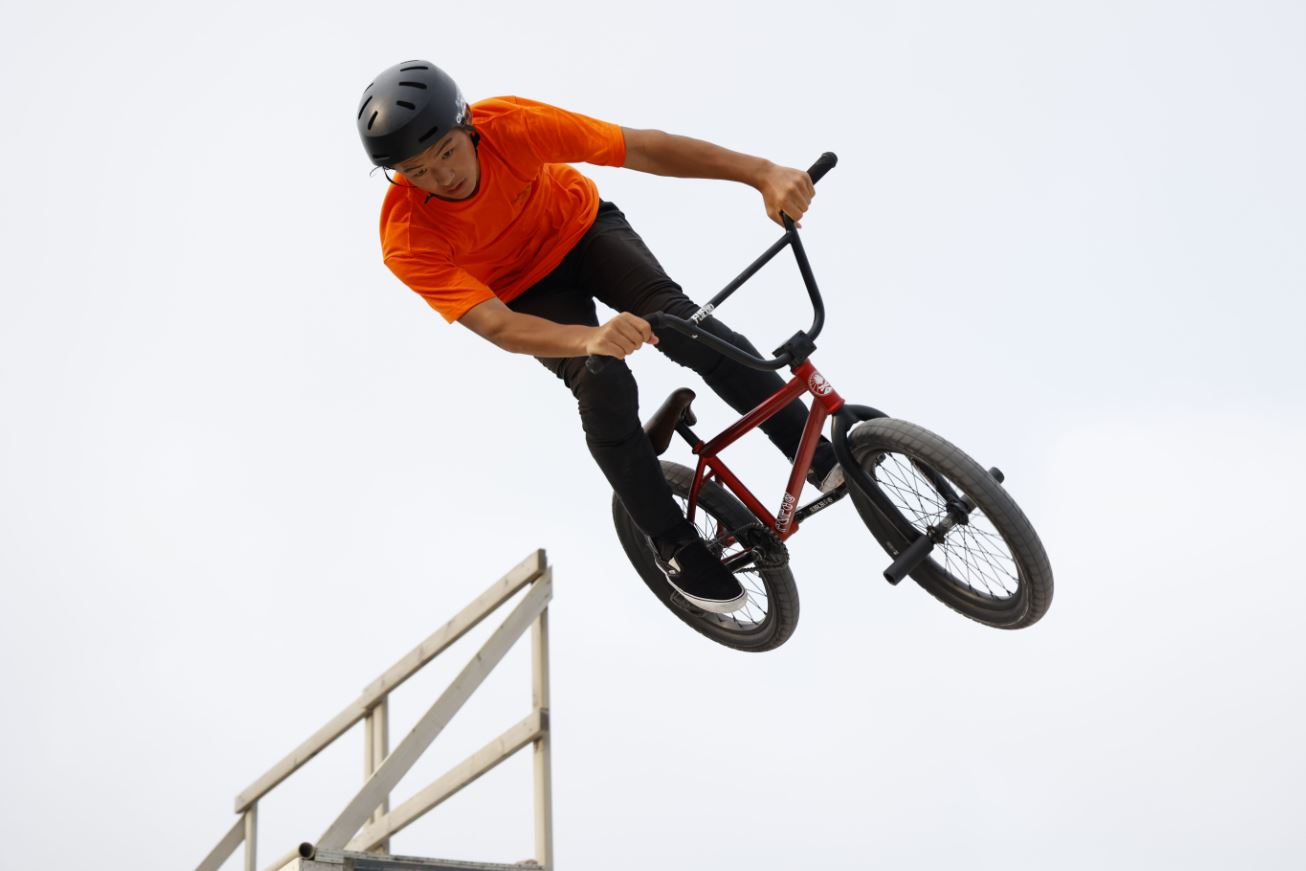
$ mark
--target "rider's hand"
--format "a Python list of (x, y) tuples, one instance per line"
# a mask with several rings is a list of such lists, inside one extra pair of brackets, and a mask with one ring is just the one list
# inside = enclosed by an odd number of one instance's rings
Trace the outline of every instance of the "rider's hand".
[(623, 359), (640, 348), (644, 344), (657, 344), (658, 340), (647, 321), (629, 312), (622, 312), (604, 324), (594, 329), (585, 349), (587, 354), (609, 356)]
[(778, 224), (782, 224), (780, 215), (782, 211), (797, 223), (808, 209), (815, 194), (815, 188), (811, 178), (806, 171), (776, 165), (772, 165), (763, 175), (757, 186), (764, 199), (765, 206), (768, 216)]

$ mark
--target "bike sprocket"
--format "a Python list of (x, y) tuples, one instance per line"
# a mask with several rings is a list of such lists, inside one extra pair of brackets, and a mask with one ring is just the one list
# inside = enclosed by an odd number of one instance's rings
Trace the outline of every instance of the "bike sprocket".
[(789, 564), (789, 554), (786, 546), (773, 531), (759, 524), (752, 524), (739, 530), (735, 534), (736, 539), (753, 553), (753, 558), (750, 563), (735, 570), (737, 573), (762, 570), (781, 569)]

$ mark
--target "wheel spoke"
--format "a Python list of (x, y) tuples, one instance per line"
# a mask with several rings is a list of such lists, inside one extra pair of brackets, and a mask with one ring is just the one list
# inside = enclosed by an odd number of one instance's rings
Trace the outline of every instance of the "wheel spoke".
[[(899, 495), (897, 499), (892, 498), (897, 508), (906, 515), (921, 532), (946, 514), (946, 507), (938, 498), (932, 487), (914, 467), (900, 462), (895, 455), (891, 455), (894, 461), (893, 465), (885, 470), (886, 483), (892, 484), (892, 493)], [(930, 494), (935, 497), (932, 505), (927, 506), (925, 496), (921, 491), (920, 482), (924, 484)], [(915, 500), (915, 507), (910, 504), (911, 500)]]
[[(910, 463), (904, 463), (895, 455), (891, 455), (894, 463), (884, 470), (889, 483), (893, 485), (894, 492), (900, 494), (901, 500), (898, 507), (914, 515), (914, 521), (919, 523), (923, 519), (941, 516), (946, 510), (939, 499), (935, 498), (932, 506), (928, 506), (920, 484), (924, 484), (930, 494), (937, 495), (931, 486)], [(915, 508), (909, 504), (908, 496), (915, 500)]]
[[(947, 554), (955, 552), (967, 570), (966, 576), (958, 579), (977, 592), (981, 592), (974, 582), (982, 584), (984, 593), (993, 598), (1006, 598), (1014, 594), (1017, 583), (1017, 575), (1014, 569), (1014, 563), (1009, 556), (991, 551), (975, 534), (983, 530), (977, 530), (971, 526), (959, 526), (950, 531), (949, 535), (939, 547)], [(1007, 569), (1005, 563), (1009, 563), (1012, 567)], [(998, 591), (993, 590), (996, 584)]]
[[(953, 582), (986, 598), (1001, 600), (1015, 596), (1019, 589), (1019, 573), (1009, 548), (981, 510), (975, 509), (965, 523), (953, 526), (934, 550), (931, 557)], [(898, 512), (922, 535), (939, 526), (948, 516), (947, 503), (929, 478), (907, 455), (886, 451), (882, 460), (870, 470), (876, 482)], [(953, 479), (943, 478), (947, 485), (961, 495), (965, 492)]]

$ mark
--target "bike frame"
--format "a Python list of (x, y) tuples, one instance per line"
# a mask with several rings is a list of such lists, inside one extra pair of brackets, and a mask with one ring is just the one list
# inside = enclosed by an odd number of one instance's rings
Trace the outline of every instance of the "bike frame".
[[(808, 359), (790, 369), (794, 377), (779, 390), (717, 436), (706, 442), (699, 441), (685, 428), (682, 432), (699, 458), (690, 492), (687, 515), (690, 522), (694, 522), (699, 494), (704, 483), (713, 477), (729, 489), (771, 530), (783, 541), (796, 533), (800, 525), (798, 500), (826, 419), (844, 406), (844, 400)], [(804, 394), (812, 395), (812, 402), (788, 482), (777, 512), (773, 515), (720, 458), (721, 452)], [(801, 511), (803, 520), (841, 498), (840, 494), (826, 496)]]

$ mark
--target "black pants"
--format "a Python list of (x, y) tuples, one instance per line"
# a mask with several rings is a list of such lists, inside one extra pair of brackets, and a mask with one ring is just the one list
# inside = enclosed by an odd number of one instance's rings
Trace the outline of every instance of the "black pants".
[[(643, 317), (662, 311), (688, 319), (698, 308), (669, 277), (615, 204), (602, 202), (593, 226), (553, 271), (508, 304), (511, 309), (565, 324), (598, 325), (595, 298), (613, 310), (630, 312)], [(681, 541), (693, 534), (673, 498), (639, 418), (637, 385), (626, 363), (612, 358), (599, 374), (588, 372), (584, 358), (537, 358), (566, 384), (576, 398), (588, 448), (636, 524), (646, 533), (661, 541)], [(658, 350), (676, 362), (697, 372), (721, 398), (742, 415), (781, 388), (784, 382), (778, 374), (747, 368), (669, 329), (659, 334)], [(796, 400), (760, 426), (773, 443), (790, 459), (796, 454), (808, 412), (802, 401)], [(756, 353), (749, 341), (712, 317), (701, 323), (704, 330)], [(821, 474), (835, 463), (832, 448), (823, 438), (812, 467)]]

